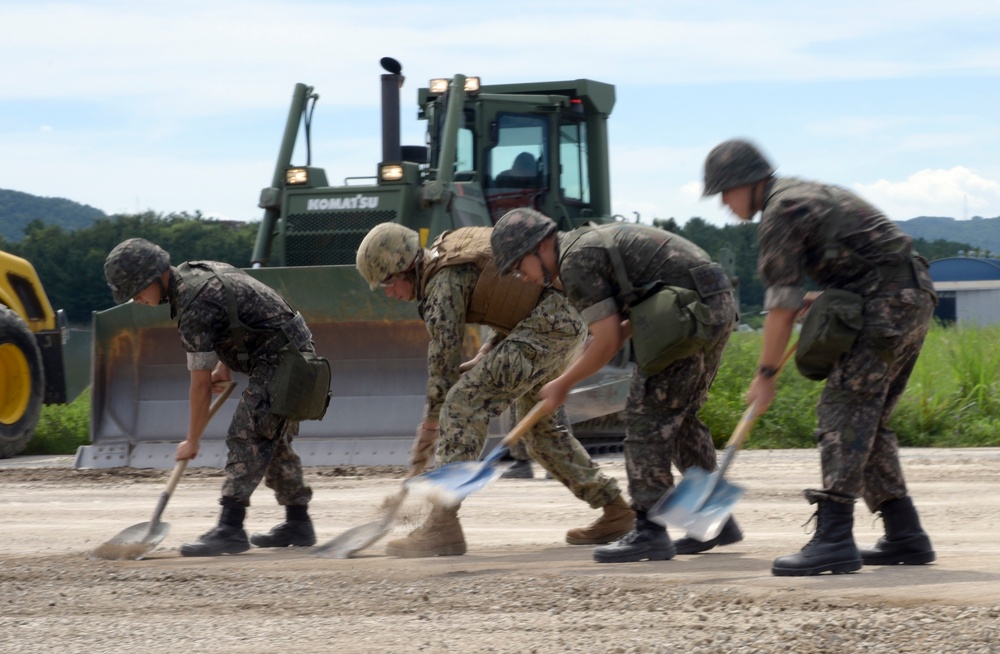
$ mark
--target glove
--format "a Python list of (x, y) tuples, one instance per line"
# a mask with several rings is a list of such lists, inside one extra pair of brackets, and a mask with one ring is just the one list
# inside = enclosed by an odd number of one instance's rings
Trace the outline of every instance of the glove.
[(416, 470), (422, 471), (431, 464), (435, 453), (439, 432), (437, 428), (429, 429), (425, 428), (423, 422), (418, 427), (414, 441), (411, 450), (411, 466)]

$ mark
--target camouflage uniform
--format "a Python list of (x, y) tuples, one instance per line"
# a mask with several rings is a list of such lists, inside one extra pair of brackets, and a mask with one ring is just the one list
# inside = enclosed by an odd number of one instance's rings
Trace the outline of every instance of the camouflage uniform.
[(184, 307), (180, 301), (190, 290), (176, 267), (171, 267), (168, 294), (172, 317), (176, 317), (182, 345), (188, 355), (188, 369), (193, 370), (212, 370), (219, 359), (231, 369), (249, 376), (249, 382), (234, 413), (227, 435), (226, 477), (222, 490), (223, 499), (231, 498), (248, 507), (251, 495), (262, 479), (273, 490), (279, 505), (307, 505), (313, 492), (303, 479), (301, 461), (290, 445), (299, 428), (298, 421), (284, 419), (272, 414), (268, 385), (274, 374), (277, 363), (277, 351), (286, 341), (284, 333), (303, 351), (315, 351), (311, 334), (305, 322), (275, 290), (227, 264), (212, 262), (189, 262), (192, 267), (208, 265), (225, 274), (236, 296), (240, 321), (250, 329), (246, 330), (244, 340), (248, 358), (242, 361), (231, 331), (226, 289), (218, 278), (210, 279)]
[[(697, 416), (719, 367), (724, 348), (736, 324), (737, 312), (732, 291), (712, 295), (707, 300), (713, 323), (713, 340), (704, 351), (674, 363), (655, 375), (647, 376), (638, 371), (634, 374), (626, 406), (627, 425), (624, 446), (632, 507), (639, 512), (647, 512), (674, 484), (671, 461), (682, 471), (693, 465), (712, 471), (716, 465), (716, 451), (708, 428)], [(609, 229), (619, 250), (632, 285), (636, 288), (655, 281), (666, 281), (678, 285), (691, 280), (690, 269), (710, 262), (708, 255), (694, 244), (666, 231), (641, 225), (619, 224)], [(617, 278), (603, 239), (595, 230), (581, 236), (565, 251), (561, 246), (572, 236), (560, 233), (559, 276), (568, 298), (589, 324), (616, 313), (627, 314), (616, 298), (619, 292)]]
[[(815, 435), (821, 451), (823, 489), (805, 491), (810, 501), (824, 499), (847, 504), (862, 496), (872, 512), (888, 501), (905, 497), (907, 493), (899, 461), (897, 438), (886, 425), (907, 383), (929, 328), (935, 301), (925, 261), (915, 256), (911, 239), (875, 208), (845, 189), (789, 178), (776, 178), (766, 187), (760, 229), (758, 270), (766, 288), (765, 309), (800, 309), (804, 304), (803, 284), (806, 274), (823, 288), (841, 288), (864, 296), (864, 326), (852, 349), (840, 358), (828, 378), (817, 407), (818, 427)], [(831, 251), (831, 236), (839, 227), (839, 250)]]
[[(427, 417), (440, 416), (441, 435), (437, 455), (439, 465), (478, 459), (486, 439), (489, 420), (513, 404), (517, 415), (524, 416), (537, 401), (541, 386), (558, 376), (570, 358), (583, 344), (587, 331), (579, 316), (559, 293), (546, 289), (533, 311), (506, 335), (496, 332), (491, 337), (494, 346), (476, 366), (464, 374), (459, 374), (468, 303), (480, 274), (474, 263), (443, 267), (427, 282), (426, 291), (419, 299), (418, 309), (428, 328), (431, 337), (428, 352)], [(565, 424), (551, 414), (542, 418), (523, 439), (527, 453), (573, 493), (594, 508), (605, 506), (620, 494), (615, 479), (603, 474)]]

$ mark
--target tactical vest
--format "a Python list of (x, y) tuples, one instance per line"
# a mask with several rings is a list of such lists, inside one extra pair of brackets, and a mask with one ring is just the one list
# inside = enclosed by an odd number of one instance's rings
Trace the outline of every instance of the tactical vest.
[(486, 325), (506, 333), (527, 317), (536, 306), (543, 290), (541, 286), (520, 280), (512, 275), (500, 275), (493, 259), (490, 243), (491, 227), (468, 227), (443, 232), (431, 245), (423, 259), (419, 282), (418, 297), (424, 298), (428, 281), (444, 267), (473, 263), (480, 273), (467, 307), (466, 323)]

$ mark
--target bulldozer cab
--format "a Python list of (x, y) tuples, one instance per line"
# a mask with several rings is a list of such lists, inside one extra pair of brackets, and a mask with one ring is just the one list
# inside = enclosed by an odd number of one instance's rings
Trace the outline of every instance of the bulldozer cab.
[[(394, 221), (418, 231), (425, 246), (445, 230), (466, 226), (490, 226), (509, 209), (530, 205), (553, 217), (566, 230), (590, 220), (610, 221), (606, 122), (614, 103), (614, 87), (590, 80), (481, 86), (478, 79), (457, 75), (449, 80), (435, 80), (418, 91), (418, 117), (426, 122), (426, 146), (402, 146), (399, 141), (400, 66), (392, 60), (382, 60), (382, 154), (373, 175), (347, 178), (339, 185), (330, 185), (325, 170), (312, 164), (309, 134), (318, 94), (302, 83), (295, 87), (271, 184), (260, 193), (259, 206), (264, 210), (248, 272), (278, 290), (303, 314), (315, 337), (317, 352), (332, 361), (333, 397), (325, 419), (302, 423), (296, 448), (305, 464), (406, 464), (414, 427), (421, 418), (425, 399), (427, 331), (413, 303), (400, 302), (371, 291), (353, 266), (361, 240), (378, 223)], [(176, 444), (186, 434), (188, 373), (175, 329), (164, 309), (125, 305), (94, 314), (94, 362), (90, 445), (77, 452), (77, 467), (121, 465), (171, 467)], [(619, 367), (586, 383), (566, 402), (570, 420), (577, 423), (613, 414), (623, 407), (630, 370)], [(221, 465), (225, 458), (225, 423), (230, 412), (224, 407), (202, 436), (201, 465)], [(482, 335), (477, 327), (468, 329), (467, 354), (473, 357)], [(293, 164), (292, 156), (299, 141), (305, 141), (305, 162)], [(495, 420), (492, 428), (498, 435), (504, 425)]]

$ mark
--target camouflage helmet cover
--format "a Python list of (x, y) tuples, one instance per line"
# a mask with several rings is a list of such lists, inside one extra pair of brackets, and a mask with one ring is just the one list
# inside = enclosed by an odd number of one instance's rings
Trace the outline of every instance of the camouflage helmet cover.
[(557, 225), (552, 219), (538, 211), (528, 208), (518, 208), (508, 212), (497, 222), (491, 235), (491, 247), (495, 262), (501, 274), (509, 274), (523, 257), (535, 251), (541, 242), (558, 229)]
[(151, 284), (170, 266), (170, 258), (168, 253), (156, 244), (141, 238), (131, 238), (120, 243), (108, 254), (104, 266), (105, 277), (112, 291), (115, 303), (121, 304), (129, 301)]
[(740, 139), (731, 139), (717, 145), (707, 156), (704, 169), (704, 184), (703, 197), (708, 197), (727, 190), (766, 179), (774, 173), (773, 166), (756, 146), (748, 141)]
[(413, 264), (421, 248), (419, 234), (415, 231), (397, 223), (388, 222), (377, 225), (369, 231), (360, 244), (356, 257), (356, 265), (359, 272), (369, 283), (371, 290), (376, 290), (388, 277), (408, 270)]

